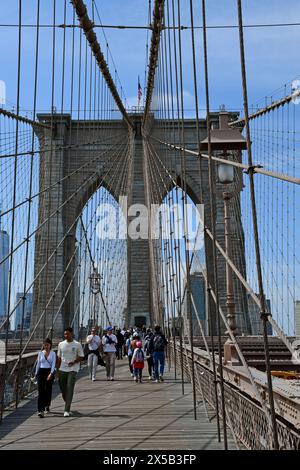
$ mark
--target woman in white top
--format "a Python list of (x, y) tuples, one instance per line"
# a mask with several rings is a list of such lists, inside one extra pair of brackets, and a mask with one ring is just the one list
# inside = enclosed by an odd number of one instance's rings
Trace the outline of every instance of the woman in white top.
[(106, 368), (107, 380), (109, 380), (113, 381), (114, 379), (115, 366), (116, 352), (117, 338), (112, 332), (113, 328), (109, 325), (106, 329), (107, 334), (105, 334), (102, 338), (102, 342), (106, 360), (105, 359), (106, 364)]
[(43, 419), (44, 415), (44, 412), (48, 413), (50, 412), (50, 408), (52, 393), (52, 387), (54, 379), (55, 368), (56, 362), (56, 356), (55, 352), (51, 350), (52, 344), (52, 339), (46, 338), (43, 343), (43, 348), (38, 355), (35, 373), (38, 381), (38, 416)]
[(88, 364), (89, 374), (93, 382), (96, 380), (96, 372), (98, 364), (99, 350), (99, 348), (101, 344), (101, 339), (97, 334), (96, 326), (91, 329), (91, 334), (87, 336), (86, 342), (87, 342), (89, 350), (88, 353)]

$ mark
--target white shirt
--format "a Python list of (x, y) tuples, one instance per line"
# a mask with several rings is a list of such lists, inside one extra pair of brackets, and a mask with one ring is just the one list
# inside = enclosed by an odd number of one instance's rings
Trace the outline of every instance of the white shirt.
[(89, 349), (94, 351), (98, 349), (101, 343), (101, 340), (99, 336), (97, 335), (92, 335), (92, 334), (87, 336), (87, 341)]
[(38, 355), (35, 373), (37, 375), (38, 372), (40, 368), (43, 369), (51, 369), (51, 374), (53, 374), (55, 370), (56, 360), (56, 355), (54, 351), (50, 351), (47, 360), (44, 353), (44, 351), (40, 351)]
[(106, 335), (114, 342), (110, 344), (105, 336), (102, 337), (102, 343), (104, 347), (104, 351), (105, 353), (110, 352), (116, 352), (116, 349), (115, 344), (117, 344), (117, 337), (113, 334), (109, 334), (111, 335)]
[(61, 358), (61, 364), (59, 370), (66, 372), (71, 372), (73, 371), (78, 372), (80, 367), (78, 362), (71, 366), (68, 366), (68, 363), (75, 361), (79, 357), (84, 357), (83, 349), (80, 343), (74, 340), (68, 343), (66, 339), (58, 344), (57, 356)]

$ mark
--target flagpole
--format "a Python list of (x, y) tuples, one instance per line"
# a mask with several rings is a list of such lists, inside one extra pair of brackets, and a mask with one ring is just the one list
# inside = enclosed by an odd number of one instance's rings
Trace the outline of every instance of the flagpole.
[(138, 111), (139, 113), (140, 103), (140, 90), (139, 92), (140, 85), (139, 74), (138, 76)]
[(138, 112), (140, 112), (140, 102), (142, 95), (142, 90), (141, 88), (139, 74), (138, 76)]

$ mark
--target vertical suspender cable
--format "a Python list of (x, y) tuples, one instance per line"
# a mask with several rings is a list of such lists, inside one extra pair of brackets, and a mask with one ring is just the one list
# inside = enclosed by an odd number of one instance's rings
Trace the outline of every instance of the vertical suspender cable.
[[(53, 12), (52, 35), (52, 70), (51, 93), (51, 125), (52, 131), (50, 146), (49, 163), (50, 161), (49, 176), (49, 186), (51, 187), (52, 183), (53, 169), (53, 142), (54, 132), (53, 128), (54, 116), (54, 108), (55, 86), (55, 63), (56, 41), (56, 33), (55, 29), (56, 15), (56, 0), (53, 0)], [(51, 219), (51, 214), (53, 189), (50, 189), (48, 196), (47, 231), (46, 242), (46, 259), (48, 260), (49, 256), (50, 227)], [(44, 305), (47, 305), (48, 299), (48, 290), (49, 270), (49, 266), (50, 262), (48, 261), (47, 262), (45, 278), (45, 291)], [(43, 321), (43, 332), (42, 336), (45, 337), (46, 330), (47, 326), (47, 315), (48, 311), (46, 309)], [(43, 233), (41, 233), (41, 241), (43, 236)], [(47, 203), (47, 200), (45, 196), (45, 203)], [(41, 284), (39, 287), (39, 292), (41, 289)], [(42, 240), (41, 245), (42, 247)]]
[[(30, 178), (29, 187), (28, 205), (27, 224), (26, 244), (25, 263), (25, 270), (23, 288), (23, 295), (24, 295), (22, 307), (22, 316), (20, 336), (19, 361), (21, 361), (21, 357), (23, 341), (23, 333), (25, 313), (26, 297), (25, 293), (26, 289), (28, 274), (29, 245), (30, 227), (31, 221), (32, 193), (33, 179), (34, 149), (35, 136), (34, 129), (32, 129), (31, 144)], [(36, 35), (35, 58), (35, 65), (34, 88), (33, 111), (33, 120), (35, 120), (37, 97), (38, 66), (39, 48), (39, 33), (40, 11), (40, 0), (37, 0), (37, 12)], [(19, 392), (19, 386), (20, 374), (18, 368), (17, 376), (16, 399), (16, 407), (18, 406)]]
[[(196, 126), (197, 141), (197, 145), (199, 157), (199, 167), (200, 197), (200, 203), (203, 204), (203, 180), (202, 182), (203, 169), (202, 160), (200, 152), (200, 133), (199, 122), (198, 101), (197, 78), (196, 56), (195, 51), (195, 42), (194, 21), (193, 0), (190, 0), (190, 8), (191, 30), (192, 53), (193, 69), (193, 78), (194, 84), (195, 104)], [(215, 367), (214, 369), (214, 380), (216, 400), (216, 404), (218, 405), (217, 395), (216, 382)], [(217, 418), (218, 438), (220, 438), (220, 431), (218, 411), (217, 409)], [(192, 334), (192, 316), (191, 314), (190, 326)], [(203, 394), (204, 408), (205, 406), (205, 398)], [(189, 267), (191, 268), (192, 264), (192, 259)], [(191, 333), (191, 345), (193, 339)], [(214, 350), (212, 354), (214, 355)]]
[[(61, 133), (64, 132), (62, 124), (63, 120), (64, 102), (65, 75), (66, 37), (66, 28), (64, 28), (63, 33), (62, 70), (61, 96), (60, 124), (60, 133), (59, 138), (62, 140), (62, 147), (66, 144), (64, 137)], [(51, 329), (50, 338), (53, 338), (54, 325), (55, 311), (55, 295), (52, 302), (51, 325)], [(56, 216), (55, 242), (55, 248), (58, 244), (59, 224), (59, 220), (61, 213), (58, 209)], [(59, 206), (63, 188), (61, 184), (59, 184), (57, 190), (58, 194), (57, 203), (57, 209)], [(54, 274), (56, 272), (58, 253), (59, 252), (55, 251), (54, 262)], [(66, 24), (66, 0), (64, 0), (64, 24)], [(62, 149), (61, 154), (61, 158), (63, 158), (64, 151)]]
[[(183, 336), (182, 338), (183, 330), (182, 326), (183, 324), (182, 318), (181, 297), (181, 261), (180, 244), (178, 239), (177, 246), (177, 263), (178, 283), (177, 296), (179, 303), (179, 307), (178, 311), (179, 315), (179, 330), (180, 352), (181, 374), (182, 390), (182, 394), (184, 394), (184, 378), (183, 355)], [(175, 23), (175, 7), (174, 0), (172, 0), (172, 13), (173, 31), (174, 53), (175, 80), (176, 96), (177, 120), (177, 124), (178, 140), (179, 142), (179, 134), (180, 130), (179, 121), (179, 86), (178, 71), (177, 48), (176, 34)], [(178, 185), (175, 189), (176, 199), (176, 204), (179, 208), (178, 189)], [(177, 228), (179, 234), (179, 214), (177, 210)]]
[(221, 339), (220, 336), (221, 335), (220, 314), (219, 310), (220, 306), (219, 302), (218, 281), (217, 256), (216, 253), (216, 226), (215, 207), (216, 205), (214, 189), (215, 185), (213, 181), (212, 155), (211, 142), (210, 116), (209, 91), (208, 63), (207, 54), (206, 20), (206, 7), (205, 0), (202, 0), (203, 31), (204, 64), (205, 76), (206, 109), (206, 117), (208, 141), (208, 150), (209, 160), (208, 158), (209, 174), (210, 200), (211, 226), (213, 237), (213, 248), (214, 281), (216, 313), (218, 334), (219, 371), (222, 408), (223, 429), (224, 449), (227, 450), (228, 446), (227, 437), (225, 403), (224, 388)]
[[(17, 188), (18, 158), (19, 124), (19, 120), (16, 121), (15, 142), (15, 157), (14, 166), (13, 189), (13, 206), (11, 228), (11, 237), (9, 265), (8, 290), (7, 313), (5, 341), (4, 368), (4, 379), (3, 390), (1, 396), (0, 422), (2, 421), (4, 402), (4, 394), (6, 383), (7, 361), (8, 334), (9, 330), (9, 324), (11, 300), (12, 282), (13, 260), (13, 253), (15, 234), (15, 214), (16, 198)], [(21, 66), (21, 54), (22, 32), (22, 0), (19, 0), (19, 12), (18, 35), (18, 61), (17, 84), (17, 93), (16, 114), (19, 115), (20, 101)]]
[[(189, 252), (187, 246), (188, 241), (187, 239), (188, 235), (187, 202), (187, 194), (186, 171), (186, 161), (184, 149), (181, 153), (181, 168), (183, 176), (183, 188), (184, 192), (182, 209), (183, 207), (184, 237), (184, 245), (185, 253), (186, 271), (187, 301), (187, 317), (189, 321), (191, 342), (191, 354), (192, 376), (193, 395), (194, 415), (194, 419), (197, 419), (197, 415), (196, 408), (197, 404), (196, 395), (195, 370), (193, 340), (193, 329), (191, 305), (191, 287), (190, 280), (189, 257)], [(184, 125), (184, 113), (183, 90), (183, 75), (182, 56), (181, 25), (180, 4), (180, 0), (178, 0), (178, 21), (179, 55), (180, 86), (181, 108), (181, 146), (185, 148)]]
[(251, 140), (249, 119), (247, 86), (244, 45), (243, 26), (242, 5), (241, 0), (237, 0), (240, 47), (240, 55), (243, 93), (244, 105), (244, 113), (246, 130), (247, 150), (248, 156), (249, 176), (251, 203), (254, 237), (256, 260), (257, 273), (261, 310), (261, 315), (263, 323), (263, 332), (267, 377), (269, 392), (269, 402), (271, 414), (273, 439), (274, 439), (274, 449), (278, 451), (279, 447), (276, 418), (271, 374), (269, 350), (267, 331), (268, 315), (271, 315), (266, 310), (266, 304), (263, 285), (262, 270), (260, 254), (260, 250), (258, 230), (256, 204), (255, 197), (254, 176), (254, 172), (251, 149)]

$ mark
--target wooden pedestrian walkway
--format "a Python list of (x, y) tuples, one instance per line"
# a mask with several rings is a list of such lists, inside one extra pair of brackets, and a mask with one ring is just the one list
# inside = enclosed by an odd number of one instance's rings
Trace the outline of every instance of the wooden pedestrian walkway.
[[(185, 395), (182, 395), (180, 378), (175, 381), (173, 371), (166, 372), (164, 383), (154, 383), (145, 378), (143, 383), (135, 383), (129, 373), (126, 358), (117, 362), (114, 382), (107, 382), (104, 368), (98, 368), (97, 379), (94, 383), (89, 379), (86, 367), (81, 371), (76, 384), (71, 417), (63, 418), (63, 402), (57, 384), (54, 389), (51, 411), (44, 419), (37, 417), (35, 397), (29, 398), (16, 410), (5, 416), (0, 427), (0, 449), (39, 450), (43, 449), (52, 450), (91, 449), (102, 450), (127, 449), (188, 450), (223, 449), (223, 444), (218, 442), (216, 419), (208, 420), (202, 403), (197, 409), (198, 417), (194, 420), (193, 412), (192, 389), (190, 384), (185, 383)], [(229, 436), (229, 449), (236, 449), (233, 439)]]

